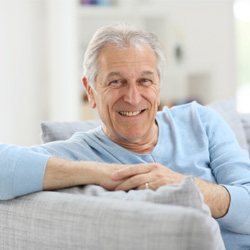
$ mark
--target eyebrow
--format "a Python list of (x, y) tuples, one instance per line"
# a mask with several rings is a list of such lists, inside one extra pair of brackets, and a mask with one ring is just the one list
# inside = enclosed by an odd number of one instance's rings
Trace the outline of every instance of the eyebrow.
[(145, 76), (150, 75), (154, 75), (154, 72), (150, 71), (143, 71), (141, 75), (142, 76), (144, 76), (147, 75)]
[[(123, 75), (119, 72), (111, 72), (107, 75), (107, 79), (115, 76), (116, 77), (123, 77)], [(154, 72), (146, 70), (147, 71), (143, 71), (140, 76), (148, 76), (149, 75), (150, 76), (154, 75)]]
[(119, 72), (110, 72), (107, 76), (106, 78), (108, 79), (108, 78), (116, 76), (117, 78), (117, 76), (120, 77), (123, 75)]

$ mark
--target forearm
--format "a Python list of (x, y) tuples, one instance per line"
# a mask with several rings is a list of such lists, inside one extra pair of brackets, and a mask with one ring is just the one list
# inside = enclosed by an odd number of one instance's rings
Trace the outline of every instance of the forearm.
[(230, 206), (226, 216), (222, 217), (223, 218), (218, 219), (218, 221), (223, 227), (224, 228), (232, 232), (234, 232), (242, 234), (246, 234), (250, 235), (250, 218), (249, 214), (250, 208), (250, 186), (246, 185), (225, 185), (227, 189), (230, 193)]
[(214, 218), (220, 218), (224, 216), (227, 212), (229, 208), (230, 202), (230, 195), (226, 188), (223, 186), (212, 183), (207, 182), (195, 177), (195, 181), (198, 187), (203, 195), (205, 203), (208, 205)]
[(90, 184), (95, 182), (93, 174), (93, 167), (90, 167), (91, 164), (89, 162), (71, 161), (53, 157), (48, 160), (45, 172), (43, 184), (43, 190), (52, 190), (70, 187), (79, 185)]
[(111, 176), (112, 172), (120, 168), (123, 165), (117, 164), (112, 164), (95, 162), (85, 161), (73, 161), (57, 158), (52, 157), (48, 160), (45, 172), (43, 184), (43, 190), (53, 190), (75, 186), (81, 185), (94, 184), (102, 186), (107, 189), (113, 190), (116, 186), (119, 183), (111, 180)]
[(250, 190), (249, 186), (245, 185), (226, 185), (226, 188), (223, 186), (207, 182), (197, 178), (196, 177), (195, 181), (203, 195), (206, 203), (210, 208), (212, 214), (214, 218), (218, 219), (218, 221), (223, 227), (232, 232), (243, 234), (250, 234), (250, 219), (249, 214), (250, 194)]

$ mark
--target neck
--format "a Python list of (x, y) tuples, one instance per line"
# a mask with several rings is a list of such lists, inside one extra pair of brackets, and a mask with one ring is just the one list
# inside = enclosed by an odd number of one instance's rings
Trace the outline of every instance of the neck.
[(111, 140), (112, 140), (116, 143), (125, 148), (136, 153), (140, 153), (140, 154), (153, 152), (152, 151), (156, 145), (158, 140), (158, 126), (155, 121), (152, 129), (150, 131), (145, 137), (139, 139), (133, 140), (121, 139), (123, 140), (117, 140), (114, 138), (112, 138), (109, 136)]

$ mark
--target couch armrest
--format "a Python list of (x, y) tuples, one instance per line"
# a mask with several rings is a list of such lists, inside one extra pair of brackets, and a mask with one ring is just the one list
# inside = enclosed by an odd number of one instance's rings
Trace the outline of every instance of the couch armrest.
[(84, 195), (59, 192), (40, 192), (8, 201), (0, 201), (0, 243), (1, 249), (10, 250), (17, 249), (35, 250), (49, 249), (58, 250), (78, 250), (82, 249), (95, 250), (126, 250), (130, 249), (137, 250), (147, 250), (152, 249), (163, 250), (167, 249), (182, 250), (186, 249), (199, 250), (218, 250), (225, 249), (220, 233), (219, 227), (216, 221), (208, 215), (196, 209), (171, 205), (154, 204), (149, 202), (117, 200), (97, 197), (91, 197)]

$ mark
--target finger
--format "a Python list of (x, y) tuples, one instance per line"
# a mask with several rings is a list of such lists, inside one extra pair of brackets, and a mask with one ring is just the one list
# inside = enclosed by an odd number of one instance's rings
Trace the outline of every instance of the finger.
[[(166, 180), (162, 179), (157, 179), (157, 180), (149, 182), (147, 182), (141, 185), (136, 189), (140, 190), (147, 189), (156, 190), (162, 186), (164, 186), (169, 185)], [(148, 183), (147, 185), (145, 184)]]
[(151, 165), (149, 164), (139, 164), (137, 165), (131, 165), (127, 167), (126, 167), (114, 172), (111, 177), (112, 179), (117, 181), (120, 180), (125, 179), (131, 177), (135, 175), (144, 174), (150, 172), (151, 168)]
[(147, 182), (147, 178), (148, 178), (147, 174), (143, 174), (139, 175), (136, 175), (129, 178), (123, 181), (122, 183), (117, 186), (115, 190), (120, 190), (127, 191), (132, 189), (136, 189), (140, 186)]
[(155, 190), (154, 185), (152, 182), (145, 182), (145, 183), (141, 185), (136, 189), (141, 190), (147, 190), (148, 189)]

